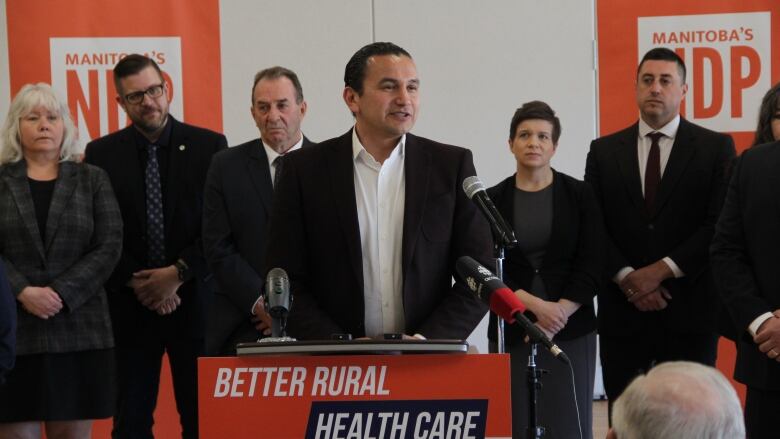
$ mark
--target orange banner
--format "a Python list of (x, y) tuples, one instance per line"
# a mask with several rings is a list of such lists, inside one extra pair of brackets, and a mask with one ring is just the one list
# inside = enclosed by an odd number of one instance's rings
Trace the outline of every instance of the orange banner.
[(200, 437), (204, 439), (269, 437), (278, 438), (426, 438), (447, 437), (470, 438), (509, 438), (511, 434), (509, 360), (507, 355), (365, 355), (361, 356), (265, 356), (230, 358), (199, 358), (199, 403)]
[(128, 121), (115, 99), (112, 68), (125, 54), (142, 53), (154, 59), (163, 70), (171, 92), (171, 114), (181, 120), (218, 131), (222, 130), (219, 10), (219, 0), (165, 1), (138, 0), (131, 3), (117, 0), (84, 0), (64, 2), (41, 0), (9, 0), (6, 5), (11, 92), (13, 96), (25, 83), (48, 82), (66, 99), (79, 130), (82, 147), (90, 140), (125, 127)]
[(681, 108), (682, 117), (713, 130), (731, 133), (740, 151), (751, 143), (756, 126), (759, 106), (764, 93), (780, 78), (780, 60), (780, 45), (780, 2), (772, 0), (714, 0), (706, 2), (682, 2), (678, 0), (661, 0), (653, 2), (628, 2), (621, 0), (597, 0), (597, 20), (599, 72), (599, 122), (601, 135), (612, 133), (635, 122), (639, 116), (633, 94), (637, 66), (643, 54), (653, 47), (667, 47), (677, 52), (687, 62), (689, 91)]

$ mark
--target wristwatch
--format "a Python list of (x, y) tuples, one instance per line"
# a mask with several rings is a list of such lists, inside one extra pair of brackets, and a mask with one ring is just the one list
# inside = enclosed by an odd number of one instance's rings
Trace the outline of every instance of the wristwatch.
[(190, 270), (188, 265), (182, 259), (178, 259), (174, 265), (177, 270), (178, 279), (183, 282), (189, 280), (190, 276)]

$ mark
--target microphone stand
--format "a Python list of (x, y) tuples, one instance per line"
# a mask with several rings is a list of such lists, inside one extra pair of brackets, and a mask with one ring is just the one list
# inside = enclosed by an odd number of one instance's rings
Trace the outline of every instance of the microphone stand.
[[(495, 240), (494, 248), (495, 266), (495, 274), (503, 283), (503, 264), (505, 256), (505, 245), (497, 240)], [(504, 332), (505, 328), (503, 319), (497, 317), (497, 353), (502, 354), (506, 353)]]
[(531, 341), (527, 370), (527, 380), (529, 392), (528, 431), (528, 439), (542, 439), (545, 435), (545, 427), (538, 425), (537, 412), (537, 402), (542, 386), (541, 379), (543, 374), (547, 372), (546, 370), (538, 369), (536, 364), (536, 360), (538, 343)]

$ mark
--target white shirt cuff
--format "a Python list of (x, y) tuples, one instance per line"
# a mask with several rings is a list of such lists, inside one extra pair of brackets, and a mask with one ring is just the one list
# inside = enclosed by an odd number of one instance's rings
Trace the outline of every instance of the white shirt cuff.
[(635, 270), (634, 268), (630, 266), (626, 266), (621, 269), (617, 272), (613, 278), (614, 282), (619, 285), (626, 276)]
[(427, 338), (422, 335), (418, 333), (417, 333), (413, 335), (413, 337), (423, 340), (427, 340)]
[(668, 265), (672, 271), (675, 278), (680, 278), (686, 275), (673, 260), (669, 257), (665, 257), (661, 260)]
[(748, 330), (751, 336), (755, 337), (758, 330), (763, 323), (774, 316), (771, 312), (766, 312), (758, 317), (749, 325)]
[(265, 300), (264, 299), (263, 295), (260, 295), (253, 304), (250, 310), (250, 314), (252, 315), (256, 315), (255, 314), (254, 310), (259, 301)]

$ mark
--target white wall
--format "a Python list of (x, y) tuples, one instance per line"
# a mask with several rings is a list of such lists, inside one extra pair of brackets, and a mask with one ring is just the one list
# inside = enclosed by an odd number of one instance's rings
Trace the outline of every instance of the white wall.
[[(257, 70), (279, 64), (298, 72), (310, 108), (302, 128), (314, 142), (343, 134), (353, 122), (342, 100), (344, 66), (355, 50), (372, 41), (393, 41), (408, 50), (415, 59), (421, 81), (421, 112), (413, 133), (473, 149), (478, 174), (486, 184), (493, 185), (514, 171), (514, 162), (507, 146), (509, 123), (514, 110), (526, 101), (538, 99), (548, 102), (558, 113), (564, 129), (553, 164), (557, 169), (581, 178), (589, 141), (596, 136), (593, 1), (495, 0), (480, 2), (468, 0), (331, 0), (324, 2), (293, 0), (282, 2), (224, 1), (221, 6), (223, 98), (224, 129), (231, 145), (259, 136), (249, 113), (252, 77)], [(486, 352), (485, 320), (469, 340)]]

